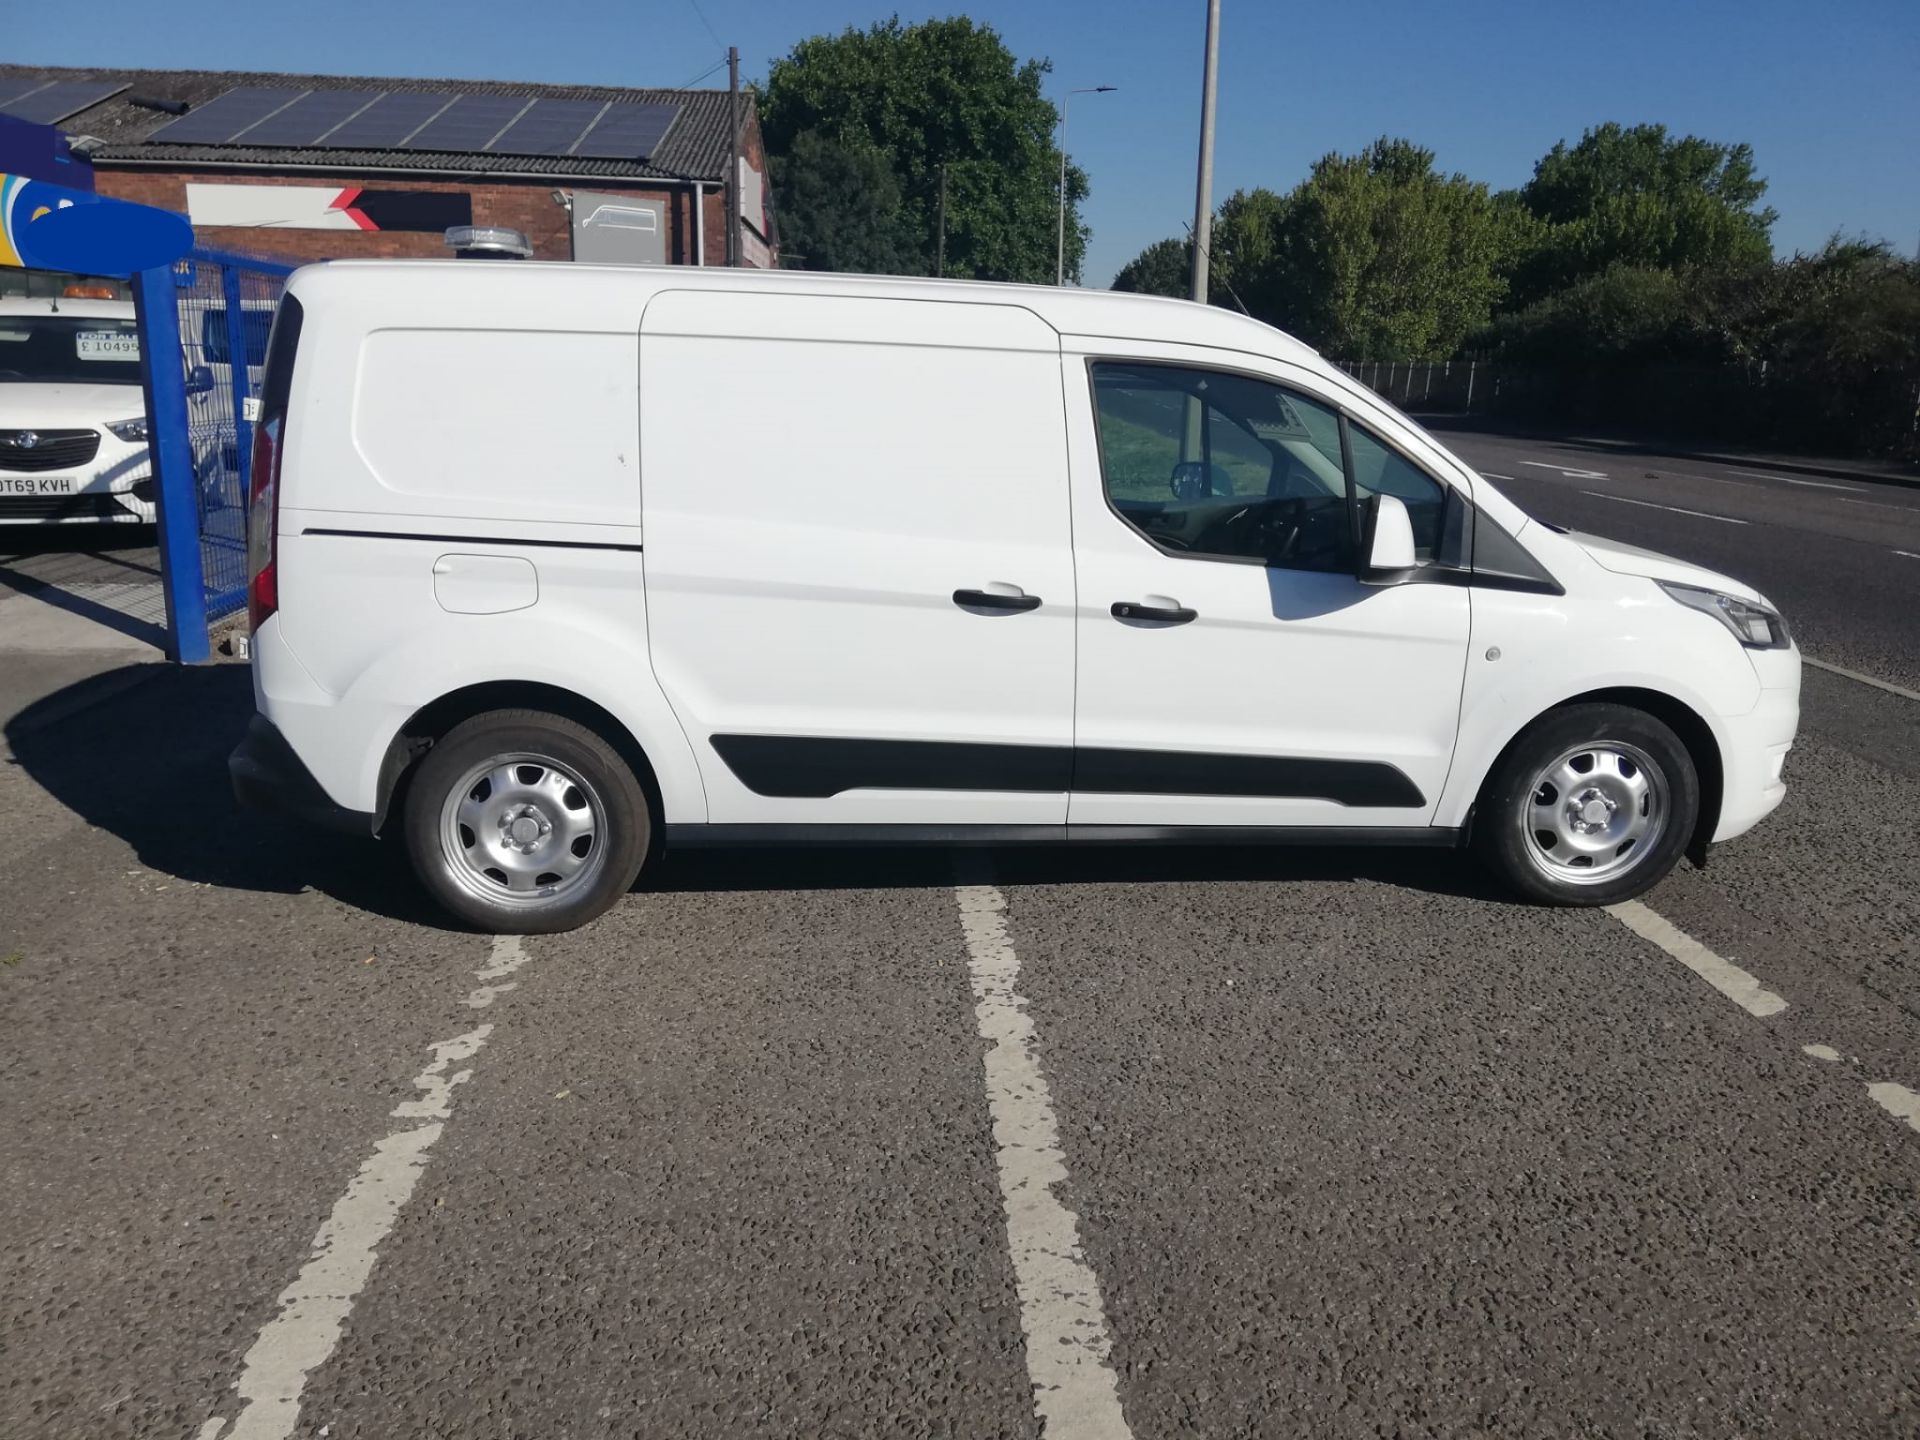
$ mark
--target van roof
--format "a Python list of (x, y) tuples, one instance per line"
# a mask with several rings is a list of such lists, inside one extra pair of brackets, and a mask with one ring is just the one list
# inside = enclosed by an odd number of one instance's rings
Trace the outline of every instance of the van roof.
[(594, 283), (630, 287), (635, 297), (664, 289), (760, 289), (914, 299), (947, 298), (960, 301), (1018, 304), (1034, 312), (1061, 333), (1195, 344), (1264, 353), (1301, 361), (1318, 359), (1311, 347), (1272, 326), (1223, 308), (1163, 297), (1113, 291), (981, 281), (743, 268), (582, 264), (578, 262), (431, 260), (346, 260), (325, 262), (324, 271), (359, 276), (391, 275), (411, 286), (430, 268), (439, 278), (457, 273), (461, 284), (495, 296), (504, 288), (534, 292), (547, 285), (569, 286), (589, 277)]

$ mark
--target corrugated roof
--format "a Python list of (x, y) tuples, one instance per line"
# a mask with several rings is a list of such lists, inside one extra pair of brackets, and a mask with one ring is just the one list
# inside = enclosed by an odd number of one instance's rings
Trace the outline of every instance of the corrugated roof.
[[(301, 167), (334, 170), (406, 170), (464, 175), (499, 173), (587, 178), (672, 178), (719, 182), (725, 178), (729, 125), (727, 91), (651, 89), (466, 80), (302, 75), (280, 73), (79, 68), (0, 64), (0, 79), (113, 80), (129, 88), (60, 122), (68, 135), (92, 137), (102, 142), (88, 151), (93, 161), (202, 166)], [(328, 149), (149, 143), (148, 136), (177, 117), (131, 103), (134, 96), (202, 104), (240, 86), (281, 86), (299, 89), (371, 89), (678, 105), (679, 113), (650, 158), (644, 161), (403, 150)], [(750, 121), (752, 97), (743, 91), (740, 108), (743, 130)]]

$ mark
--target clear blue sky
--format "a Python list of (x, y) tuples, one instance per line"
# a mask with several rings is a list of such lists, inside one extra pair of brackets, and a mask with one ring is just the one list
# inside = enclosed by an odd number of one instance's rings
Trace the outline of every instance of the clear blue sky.
[[(1224, 0), (1215, 203), (1237, 187), (1291, 188), (1321, 153), (1354, 150), (1384, 132), (1409, 137), (1436, 151), (1441, 165), (1504, 188), (1523, 182), (1544, 150), (1600, 121), (1663, 122), (1675, 131), (1752, 143), (1779, 217), (1775, 249), (1815, 248), (1835, 229), (1887, 239), (1910, 255), (1920, 239), (1920, 0), (1672, 0), (1598, 4), (1383, 0), (1283, 5), (1273, 0)], [(883, 19), (893, 7), (854, 0), (461, 0), (333, 0), (324, 6), (99, 0), (83, 8), (21, 2), (6, 26), (6, 59), (44, 63), (283, 70), (676, 86), (692, 81), (735, 42), (751, 79), (802, 36)], [(979, 0), (964, 11), (998, 29), (1018, 56), (1051, 58), (1050, 92), (1105, 82), (1120, 92), (1075, 99), (1068, 148), (1091, 175), (1089, 283), (1102, 284), (1143, 245), (1180, 231), (1192, 215), (1204, 0)], [(904, 6), (905, 19), (957, 12)]]

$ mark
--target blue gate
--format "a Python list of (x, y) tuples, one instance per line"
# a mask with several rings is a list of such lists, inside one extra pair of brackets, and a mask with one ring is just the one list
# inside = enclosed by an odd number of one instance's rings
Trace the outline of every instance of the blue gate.
[(188, 664), (209, 658), (209, 628), (245, 606), (248, 572), (246, 551), (248, 471), (252, 440), (248, 401), (259, 393), (271, 321), (291, 265), (198, 246), (173, 266), (134, 276), (144, 355), (160, 550), (171, 656)]

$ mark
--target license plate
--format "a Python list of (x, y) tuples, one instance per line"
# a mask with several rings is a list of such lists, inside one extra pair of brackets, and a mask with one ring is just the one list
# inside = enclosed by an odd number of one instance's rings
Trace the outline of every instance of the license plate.
[(39, 476), (12, 476), (0, 475), (0, 496), (54, 496), (71, 495), (76, 492), (77, 478), (72, 476), (57, 477)]

